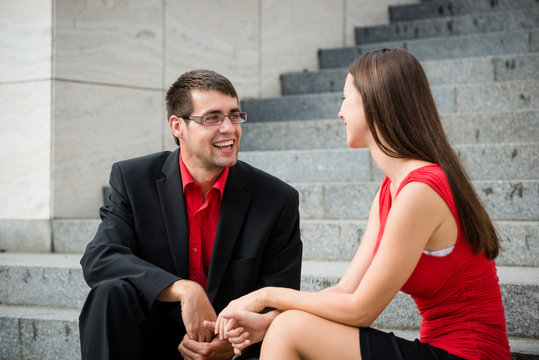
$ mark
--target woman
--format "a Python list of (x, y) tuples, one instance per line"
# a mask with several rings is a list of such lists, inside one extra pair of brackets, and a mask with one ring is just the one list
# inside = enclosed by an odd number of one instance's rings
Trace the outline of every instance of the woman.
[[(263, 288), (232, 302), (218, 317), (214, 330), (222, 337), (227, 337), (238, 351), (262, 337), (260, 328), (268, 316), (255, 314), (268, 306), (283, 312), (272, 321), (262, 344), (261, 359), (510, 359), (503, 305), (494, 260), (499, 251), (499, 239), (466, 174), (444, 133), (426, 76), (418, 60), (404, 49), (383, 49), (362, 55), (350, 66), (343, 93), (343, 100), (339, 115), (346, 125), (347, 143), (352, 148), (368, 147), (373, 159), (386, 176), (373, 202), (364, 238), (348, 269), (337, 285), (317, 293), (302, 292), (280, 288)], [(408, 341), (369, 327), (400, 289), (414, 298), (423, 319), (420, 330), (420, 340)]]

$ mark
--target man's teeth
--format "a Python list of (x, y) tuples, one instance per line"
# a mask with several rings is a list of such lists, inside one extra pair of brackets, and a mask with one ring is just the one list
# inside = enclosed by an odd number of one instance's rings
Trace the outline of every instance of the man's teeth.
[(233, 145), (234, 142), (231, 140), (227, 141), (225, 141), (214, 143), (214, 146), (221, 147), (229, 146)]

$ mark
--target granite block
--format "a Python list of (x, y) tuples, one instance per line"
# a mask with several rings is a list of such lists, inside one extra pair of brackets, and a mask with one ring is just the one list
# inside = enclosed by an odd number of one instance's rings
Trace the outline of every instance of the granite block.
[(325, 201), (324, 205), (325, 209), (325, 218), (330, 219), (367, 219), (371, 208), (372, 202), (380, 185), (379, 183), (332, 183), (324, 185), (324, 191)]
[(539, 112), (535, 110), (522, 111), (491, 113), (471, 113), (445, 114), (442, 119), (443, 126), (449, 139), (452, 144), (477, 144), (500, 143), (524, 143), (535, 142), (539, 137)]
[(539, 81), (534, 79), (529, 80), (502, 82), (497, 82), (485, 84), (463, 85), (456, 88), (456, 112), (502, 112), (532, 110), (537, 110), (537, 105), (539, 97)]
[(367, 149), (351, 149), (331, 150), (303, 150), (252, 152), (242, 152), (238, 155), (240, 159), (287, 182), (304, 183), (315, 182), (348, 181), (367, 181), (371, 179), (370, 168), (370, 157)]
[(335, 92), (342, 92), (347, 74), (348, 72), (346, 68), (341, 68), (337, 69), (330, 69), (313, 72), (314, 71), (306, 72), (286, 73), (281, 75), (281, 89), (282, 95), (288, 95), (314, 93)]
[(536, 255), (539, 254), (539, 223), (531, 221), (514, 221), (512, 222), (504, 221), (495, 222), (496, 229), (500, 237), (502, 249), (498, 258), (495, 259), (498, 265), (528, 266), (539, 267), (539, 257)]
[(450, 37), (407, 41), (405, 47), (421, 61), (428, 60), (435, 60), (482, 56), (503, 55), (525, 53), (529, 52), (529, 31), (517, 31), (515, 32), (499, 32), (493, 33)]
[(514, 179), (533, 180), (539, 179), (539, 143), (518, 144), (505, 144), (455, 145), (454, 148), (462, 163), (466, 169), (471, 180), (510, 180)]
[(534, 0), (506, 0), (488, 1), (466, 0), (446, 0), (442, 1), (427, 1), (414, 4), (398, 5), (389, 7), (390, 21), (402, 21), (427, 18), (454, 16), (479, 13), (499, 12), (504, 11), (522, 9), (533, 9), (536, 4)]
[(21, 321), (21, 334), (23, 358), (30, 360), (71, 360), (80, 359), (80, 340), (78, 324), (78, 319), (70, 320), (59, 320), (54, 318), (36, 319), (31, 318), (29, 319), (23, 318)]
[(535, 221), (539, 220), (539, 209), (537, 205), (539, 202), (539, 180), (517, 180), (503, 181), (499, 181), (477, 181), (473, 182), (474, 187), (487, 211), (492, 219), (501, 220), (528, 220)]
[(50, 252), (52, 248), (51, 237), (51, 229), (50, 220), (29, 220), (7, 219), (0, 219), (0, 251), (19, 252)]
[(499, 58), (494, 58), (493, 60), (495, 75), (495, 80), (500, 81), (522, 80), (535, 79), (539, 79), (539, 54), (532, 54), (511, 56)]
[(455, 87), (450, 85), (446, 86), (435, 86), (431, 88), (431, 92), (435, 102), (438, 112), (442, 114), (456, 113), (455, 98)]
[(319, 291), (325, 288), (335, 285), (344, 274), (350, 262), (342, 261), (311, 261), (307, 260), (302, 262), (301, 286), (300, 287), (301, 291)]
[(538, 52), (539, 50), (539, 30), (534, 30), (530, 31), (530, 52)]
[(303, 260), (351, 260), (356, 252), (358, 248), (366, 228), (367, 222), (363, 220), (356, 221), (328, 220), (318, 220), (302, 219), (300, 224), (303, 247)]
[(54, 252), (59, 253), (81, 253), (85, 250), (87, 243), (93, 239), (100, 223), (100, 219), (54, 219), (52, 222), (52, 240)]
[(341, 102), (341, 93), (322, 93), (324, 94), (293, 95), (277, 98), (249, 99), (244, 99), (241, 103), (242, 109), (249, 114), (249, 122), (281, 121), (294, 120), (305, 120), (337, 118)]
[(457, 59), (439, 60), (423, 61), (422, 65), (431, 86), (442, 85), (455, 85), (473, 83), (489, 82), (494, 80), (494, 75), (493, 66), (490, 58), (486, 57), (468, 58)]
[(507, 331), (508, 335), (513, 336), (525, 337), (539, 339), (539, 308), (537, 305), (537, 300), (539, 297), (539, 277), (536, 270), (533, 279), (533, 284), (522, 285), (520, 284), (501, 284), (502, 297), (505, 309)]
[(487, 13), (465, 14), (454, 16), (427, 18), (417, 20), (397, 21), (388, 24), (357, 27), (355, 30), (356, 45), (394, 40), (406, 40), (436, 37), (443, 37), (492, 32), (531, 29), (537, 28), (539, 24), (538, 15), (538, 9), (530, 8), (532, 9)]
[(414, 301), (410, 296), (402, 292), (398, 292), (396, 295), (384, 310), (376, 319), (373, 323), (373, 327), (381, 328), (385, 328), (389, 327), (395, 329), (418, 329), (421, 322), (421, 317)]
[(347, 148), (345, 124), (342, 120), (336, 118), (325, 120), (310, 120), (294, 121), (246, 123), (242, 125), (243, 132), (241, 142), (241, 151), (289, 150), (326, 149)]
[(69, 256), (56, 254), (41, 255), (35, 254), (0, 254), (0, 303), (16, 305), (62, 307), (81, 308), (89, 290), (82, 276), (82, 270), (79, 264), (80, 255), (73, 255)]
[(14, 318), (2, 317), (0, 314), (0, 358), (9, 360), (14, 359), (22, 359), (22, 352), (20, 339), (19, 334), (19, 323), (18, 319)]
[(293, 184), (294, 188), (298, 191), (299, 195), (299, 211), (301, 218), (325, 218), (324, 205), (324, 186), (321, 184)]

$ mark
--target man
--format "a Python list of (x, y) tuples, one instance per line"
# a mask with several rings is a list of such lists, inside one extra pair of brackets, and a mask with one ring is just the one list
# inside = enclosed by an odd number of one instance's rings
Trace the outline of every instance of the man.
[[(81, 261), (84, 276), (91, 289), (80, 316), (81, 352), (84, 359), (231, 359), (234, 351), (228, 341), (219, 339), (203, 324), (204, 320), (215, 321), (217, 315), (231, 300), (263, 286), (284, 286), (299, 289), (302, 245), (299, 232), (298, 192), (278, 179), (237, 160), (245, 113), (241, 112), (234, 86), (223, 76), (209, 70), (197, 70), (183, 74), (166, 93), (166, 104), (169, 126), (179, 148), (173, 152), (163, 152), (113, 164), (110, 179), (111, 194), (99, 212), (102, 220), (95, 237), (88, 245)], [(245, 358), (253, 356), (244, 352)]]

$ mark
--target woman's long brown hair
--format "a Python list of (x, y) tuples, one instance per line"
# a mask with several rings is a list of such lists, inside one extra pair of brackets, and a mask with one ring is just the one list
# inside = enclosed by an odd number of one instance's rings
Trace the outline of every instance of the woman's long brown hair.
[(377, 144), (383, 152), (392, 157), (418, 159), (438, 164), (445, 172), (455, 201), (462, 230), (466, 239), (476, 253), (484, 252), (487, 258), (494, 259), (498, 254), (500, 249), (499, 238), (490, 218), (473, 188), (464, 168), (450, 145), (445, 133), (435, 104), (432, 96), (427, 78), (419, 61), (405, 49), (381, 49), (362, 55), (350, 65), (349, 72), (354, 78), (355, 85), (362, 97), (366, 119), (371, 132)]

